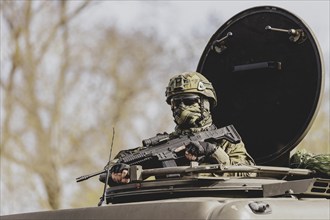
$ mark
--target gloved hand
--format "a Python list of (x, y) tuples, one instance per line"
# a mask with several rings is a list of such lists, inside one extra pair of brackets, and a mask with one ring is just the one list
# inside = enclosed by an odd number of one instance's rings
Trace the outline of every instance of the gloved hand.
[(185, 155), (188, 160), (192, 160), (194, 161), (198, 159), (198, 157), (202, 157), (203, 156), (207, 157), (211, 155), (216, 151), (217, 147), (215, 144), (207, 143), (209, 142), (203, 142), (193, 141), (186, 145), (186, 150)]
[(113, 166), (112, 167), (110, 170), (112, 181), (116, 183), (129, 183), (130, 181), (128, 173), (128, 171), (130, 167), (129, 165), (121, 163), (118, 163)]

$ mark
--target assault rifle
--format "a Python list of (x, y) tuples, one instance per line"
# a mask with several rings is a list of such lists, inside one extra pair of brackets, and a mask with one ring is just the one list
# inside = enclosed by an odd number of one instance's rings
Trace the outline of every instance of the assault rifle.
[(118, 163), (124, 163), (130, 165), (135, 165), (140, 164), (149, 160), (156, 159), (162, 163), (163, 167), (175, 167), (176, 165), (175, 160), (179, 158), (177, 152), (177, 148), (183, 147), (187, 145), (193, 141), (204, 141), (213, 142), (221, 139), (225, 139), (232, 143), (238, 143), (242, 140), (233, 125), (230, 125), (225, 127), (214, 130), (207, 131), (203, 131), (198, 133), (187, 135), (183, 135), (171, 140), (160, 135), (160, 140), (158, 144), (156, 137), (152, 146), (152, 141), (148, 141), (144, 140), (145, 145), (151, 142), (151, 146), (147, 146), (143, 149), (135, 153), (129, 154), (123, 157), (119, 158)]
[[(214, 142), (218, 140), (224, 139), (232, 143), (236, 144), (240, 142), (241, 138), (236, 130), (232, 124), (228, 126), (213, 130), (200, 132), (186, 135), (181, 135), (176, 138), (170, 140), (168, 135), (159, 135), (153, 138), (148, 139), (143, 141), (144, 148), (140, 149), (138, 152), (125, 154), (119, 156), (117, 163), (124, 163), (130, 165), (141, 165), (146, 162), (152, 160), (156, 160), (162, 163), (162, 167), (176, 167), (177, 165), (176, 160), (181, 158), (178, 153), (178, 149), (182, 148), (182, 151), (186, 145), (193, 141), (201, 141)], [(82, 176), (76, 179), (77, 182), (83, 181), (97, 175), (99, 175), (108, 172), (105, 170), (88, 175)]]

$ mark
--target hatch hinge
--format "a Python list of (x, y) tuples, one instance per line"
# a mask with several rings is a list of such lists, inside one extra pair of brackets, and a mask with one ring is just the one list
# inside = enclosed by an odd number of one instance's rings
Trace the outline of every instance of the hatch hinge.
[(289, 40), (292, 42), (299, 44), (303, 43), (307, 38), (306, 34), (305, 33), (302, 29), (288, 29), (274, 28), (269, 25), (268, 24), (265, 28), (265, 30), (270, 31), (275, 31), (279, 32), (288, 33), (289, 35)]
[(226, 49), (227, 49), (226, 42), (227, 39), (233, 36), (233, 33), (232, 32), (228, 32), (225, 37), (222, 38), (218, 40), (213, 41), (212, 46), (211, 44), (211, 49), (215, 51), (215, 52), (220, 54), (221, 53)]

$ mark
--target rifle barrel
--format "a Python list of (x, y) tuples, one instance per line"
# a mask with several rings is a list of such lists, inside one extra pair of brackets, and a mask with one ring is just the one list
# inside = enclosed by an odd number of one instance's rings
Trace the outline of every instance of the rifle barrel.
[(79, 182), (84, 181), (90, 178), (101, 174), (107, 172), (106, 170), (101, 170), (103, 171), (99, 171), (91, 174), (81, 176), (77, 178), (76, 177), (76, 182)]

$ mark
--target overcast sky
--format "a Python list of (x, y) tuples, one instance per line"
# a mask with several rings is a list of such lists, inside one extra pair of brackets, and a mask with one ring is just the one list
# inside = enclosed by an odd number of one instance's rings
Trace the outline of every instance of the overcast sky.
[[(326, 73), (329, 76), (329, 0), (317, 1), (305, 1), (287, 0), (285, 1), (156, 1), (98, 1), (98, 4), (93, 7), (88, 14), (88, 18), (86, 26), (104, 23), (114, 22), (124, 29), (140, 29), (147, 26), (155, 28), (160, 34), (171, 35), (182, 34), (193, 28), (201, 27), (206, 23), (209, 18), (210, 14), (219, 15), (220, 20), (226, 21), (236, 14), (251, 7), (269, 5), (280, 7), (293, 13), (304, 21), (311, 28), (320, 44), (324, 57)], [(205, 29), (205, 31), (210, 31), (210, 38), (215, 30), (209, 29)]]
[[(317, 1), (303, 1), (288, 0), (284, 1), (159, 1), (155, 2), (149, 1), (109, 1), (99, 2), (103, 7), (96, 7), (91, 11), (94, 16), (89, 16), (91, 22), (108, 22), (114, 20), (123, 27), (136, 28), (148, 25), (157, 24), (160, 31), (176, 31), (180, 32), (190, 29), (194, 26), (203, 24), (211, 13), (218, 14), (223, 20), (227, 20), (241, 11), (251, 7), (267, 5), (277, 6), (290, 11), (305, 21), (316, 34), (320, 42), (322, 42), (322, 46), (329, 48), (329, 0)], [(141, 16), (152, 18), (141, 20)]]

